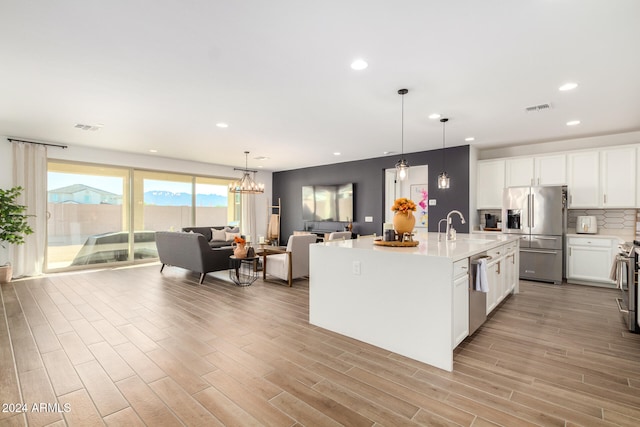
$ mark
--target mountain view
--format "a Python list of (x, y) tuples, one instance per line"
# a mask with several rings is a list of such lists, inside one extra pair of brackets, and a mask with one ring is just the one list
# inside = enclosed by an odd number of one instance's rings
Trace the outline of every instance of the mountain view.
[[(176, 193), (165, 191), (148, 191), (144, 193), (144, 204), (149, 205), (174, 206), (190, 206), (191, 204), (192, 195), (188, 193)], [(214, 194), (196, 194), (197, 207), (226, 207), (228, 203), (227, 197)]]

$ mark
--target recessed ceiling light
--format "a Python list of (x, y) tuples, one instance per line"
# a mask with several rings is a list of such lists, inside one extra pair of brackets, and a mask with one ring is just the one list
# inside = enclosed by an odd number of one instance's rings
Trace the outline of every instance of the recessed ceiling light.
[(384, 151), (383, 154), (385, 155), (389, 155), (395, 153), (392, 151)]
[(150, 149), (149, 152), (152, 153), (156, 153), (159, 151), (155, 149)]
[(559, 87), (559, 90), (562, 91), (567, 91), (575, 89), (578, 85), (577, 83), (569, 82), (568, 82)]
[(575, 126), (580, 124), (581, 122), (578, 120), (571, 120), (573, 121), (569, 121), (565, 124), (568, 126)]
[(229, 125), (227, 123), (221, 122), (219, 123), (217, 123), (216, 126), (220, 128), (228, 128)]
[(429, 119), (438, 119), (442, 116), (441, 115), (437, 113), (433, 113), (428, 116)]
[(464, 141), (470, 142), (475, 140), (475, 138), (473, 137), (468, 137), (464, 139), (466, 140)]
[(368, 63), (362, 59), (355, 59), (351, 64), (351, 68), (354, 70), (363, 70), (367, 68), (368, 67)]
[(333, 155), (335, 156), (339, 156), (342, 154), (339, 152), (334, 152)]

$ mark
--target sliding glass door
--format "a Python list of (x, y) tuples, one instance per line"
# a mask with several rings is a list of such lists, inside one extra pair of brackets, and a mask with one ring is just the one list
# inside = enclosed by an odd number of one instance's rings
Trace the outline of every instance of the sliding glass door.
[(229, 179), (197, 176), (165, 172), (50, 161), (48, 168), (48, 237), (45, 271), (57, 271), (109, 263), (120, 263), (156, 259), (155, 231), (178, 231), (187, 226), (213, 226), (236, 225), (240, 223), (240, 198), (228, 193)]
[(239, 224), (240, 209), (236, 209), (235, 200), (235, 195), (228, 192), (229, 179), (201, 177), (196, 177), (195, 182), (195, 226), (211, 226), (234, 225)]
[(49, 162), (48, 173), (48, 220), (47, 224), (48, 240), (46, 255), (46, 271), (78, 266), (110, 262), (125, 261), (129, 259), (128, 233), (129, 229), (129, 195), (128, 191), (129, 169), (54, 162)]

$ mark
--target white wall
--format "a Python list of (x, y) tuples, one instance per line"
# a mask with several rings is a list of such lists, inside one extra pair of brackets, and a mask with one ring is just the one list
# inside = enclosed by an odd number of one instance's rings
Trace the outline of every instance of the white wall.
[(640, 131), (631, 132), (589, 137), (555, 141), (522, 145), (507, 147), (501, 147), (489, 149), (483, 149), (479, 151), (479, 160), (529, 155), (533, 155), (593, 148), (640, 143)]
[(474, 229), (475, 225), (480, 223), (480, 221), (476, 205), (477, 193), (477, 183), (476, 179), (477, 175), (477, 164), (479, 152), (477, 148), (470, 146), (469, 161), (469, 211), (468, 218), (470, 231)]

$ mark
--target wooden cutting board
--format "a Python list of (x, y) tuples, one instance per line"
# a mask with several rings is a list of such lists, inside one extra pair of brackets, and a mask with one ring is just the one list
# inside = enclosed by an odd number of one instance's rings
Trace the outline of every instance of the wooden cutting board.
[(374, 240), (374, 245), (392, 247), (414, 247), (419, 245), (419, 241), (410, 241), (406, 242), (396, 241), (390, 241)]

